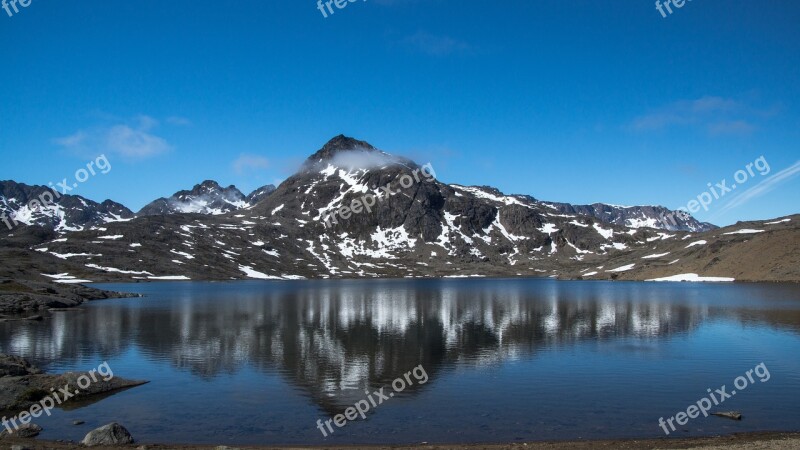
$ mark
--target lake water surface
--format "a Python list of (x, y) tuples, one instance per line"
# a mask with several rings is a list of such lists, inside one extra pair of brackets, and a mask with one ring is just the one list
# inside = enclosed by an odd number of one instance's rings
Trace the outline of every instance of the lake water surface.
[[(724, 384), (730, 393), (735, 378), (763, 362), (770, 374), (767, 382), (756, 381), (714, 410), (741, 410), (743, 421), (700, 416), (670, 435), (679, 437), (761, 430), (800, 431), (800, 286), (781, 284), (725, 284), (605, 282), (568, 282), (539, 279), (462, 279), (454, 280), (407, 280), (112, 284), (99, 286), (111, 290), (144, 293), (146, 297), (93, 302), (76, 311), (58, 312), (42, 323), (0, 323), (0, 351), (30, 358), (48, 371), (87, 371), (107, 361), (117, 377), (151, 380), (147, 385), (127, 390), (81, 408), (56, 411), (35, 421), (45, 428), (41, 438), (80, 440), (88, 430), (112, 421), (123, 423), (139, 442), (239, 444), (327, 444), (455, 442), (494, 442), (589, 438), (664, 437), (657, 419), (673, 416)], [(371, 409), (366, 420), (354, 420), (325, 438), (317, 428), (317, 419), (327, 420), (377, 390), (421, 364), (428, 377)], [(81, 426), (71, 425), (76, 418), (87, 422)]]

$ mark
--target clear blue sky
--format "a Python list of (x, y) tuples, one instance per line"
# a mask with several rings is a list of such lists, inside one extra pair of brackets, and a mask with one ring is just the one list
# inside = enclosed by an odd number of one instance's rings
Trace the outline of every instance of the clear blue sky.
[[(772, 172), (756, 176), (694, 216), (720, 224), (800, 212), (800, 150), (800, 3), (795, 0), (747, 1), (694, 0), (664, 19), (650, 1), (510, 1), (377, 0), (357, 1), (325, 19), (313, 0), (212, 2), (203, 0), (71, 1), (36, 0), (10, 17), (0, 8), (0, 150), (3, 162), (0, 177), (37, 185), (60, 181), (103, 152), (113, 169), (85, 182), (72, 192), (99, 201), (109, 197), (136, 210), (151, 200), (210, 178), (246, 191), (288, 177), (299, 162), (340, 132), (365, 140), (382, 149), (433, 164), (442, 182), (493, 185), (506, 192), (571, 203), (660, 204), (676, 209), (724, 178), (730, 187), (734, 173), (763, 154)], [(756, 188), (732, 206), (727, 201), (749, 188)]]

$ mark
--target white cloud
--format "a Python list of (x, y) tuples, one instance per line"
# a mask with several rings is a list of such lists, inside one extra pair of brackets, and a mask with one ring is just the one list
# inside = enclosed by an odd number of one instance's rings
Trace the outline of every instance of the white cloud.
[(706, 96), (693, 100), (680, 100), (658, 108), (636, 118), (627, 127), (635, 131), (657, 131), (675, 127), (697, 127), (713, 135), (733, 134), (738, 135), (752, 134), (758, 127), (752, 121), (762, 114), (758, 111), (735, 99), (712, 96)]
[(79, 131), (71, 135), (60, 138), (54, 139), (54, 142), (59, 145), (70, 148), (79, 146), (86, 140), (87, 136), (86, 132)]
[(138, 129), (132, 128), (126, 125), (118, 125), (109, 129), (105, 138), (108, 149), (113, 153), (117, 153), (123, 156), (134, 158), (142, 158), (151, 156), (171, 150), (171, 146), (162, 138), (149, 133), (143, 129)]
[(418, 32), (403, 39), (402, 43), (424, 53), (435, 56), (442, 56), (454, 53), (464, 53), (471, 50), (471, 46), (467, 43), (448, 36), (438, 35), (434, 35), (424, 31), (418, 31)]
[(135, 118), (138, 123), (138, 127), (136, 128), (146, 131), (150, 130), (158, 126), (159, 122), (155, 119), (149, 116), (145, 115), (140, 115)]
[(232, 167), (237, 174), (242, 174), (248, 171), (252, 170), (267, 169), (269, 166), (269, 160), (266, 158), (261, 156), (249, 154), (240, 154), (238, 158), (232, 162)]
[(179, 116), (173, 116), (166, 118), (166, 122), (172, 125), (179, 126), (191, 126), (192, 124), (191, 120), (187, 118)]
[(731, 134), (747, 135), (751, 134), (756, 130), (756, 126), (744, 120), (733, 120), (731, 121), (721, 121), (714, 123), (708, 125), (708, 130), (712, 135)]
[(120, 123), (109, 126), (96, 127), (86, 130), (79, 130), (71, 135), (54, 139), (53, 143), (69, 149), (87, 151), (93, 153), (109, 153), (132, 159), (141, 159), (157, 155), (171, 150), (172, 146), (162, 137), (156, 135), (151, 131), (159, 126), (158, 120), (146, 115), (141, 115), (126, 123)]

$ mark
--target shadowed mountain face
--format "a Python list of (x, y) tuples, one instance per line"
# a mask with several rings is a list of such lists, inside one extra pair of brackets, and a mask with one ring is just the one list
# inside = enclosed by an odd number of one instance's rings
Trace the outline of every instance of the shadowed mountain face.
[(266, 198), (276, 190), (276, 187), (271, 184), (260, 187), (246, 196), (245, 200), (248, 205), (254, 205), (258, 203)]
[[(646, 226), (660, 224), (652, 216), (671, 212), (661, 207), (615, 207), (599, 204), (588, 207), (556, 204), (521, 195), (506, 195), (491, 187), (464, 186), (437, 181), (435, 167), (387, 154), (364, 142), (338, 135), (310, 157), (299, 171), (266, 195), (260, 189), (250, 196), (258, 202), (252, 205), (235, 187), (222, 188), (211, 180), (156, 203), (152, 209), (161, 213), (73, 233), (57, 239), (44, 238), (31, 249), (48, 269), (34, 273), (96, 281), (127, 281), (143, 279), (269, 279), (391, 277), (541, 276), (593, 279), (643, 279), (697, 275), (752, 280), (800, 280), (798, 222), (793, 218), (754, 222), (700, 232), (670, 231)], [(674, 215), (684, 228), (709, 228), (687, 215)], [(195, 212), (175, 213), (182, 208)]]

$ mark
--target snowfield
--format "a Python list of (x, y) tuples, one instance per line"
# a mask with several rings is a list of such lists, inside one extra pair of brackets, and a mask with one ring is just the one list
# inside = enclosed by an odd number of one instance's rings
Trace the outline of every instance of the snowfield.
[(660, 278), (645, 280), (649, 282), (732, 282), (736, 279), (727, 277), (703, 277), (693, 273), (688, 273), (684, 274), (681, 274)]
[(613, 269), (605, 271), (607, 272), (622, 272), (630, 270), (635, 266), (635, 262), (631, 264), (626, 265)]
[(745, 229), (741, 229), (736, 231), (724, 233), (722, 234), (726, 235), (747, 234), (752, 234), (761, 233), (765, 231), (766, 230)]

